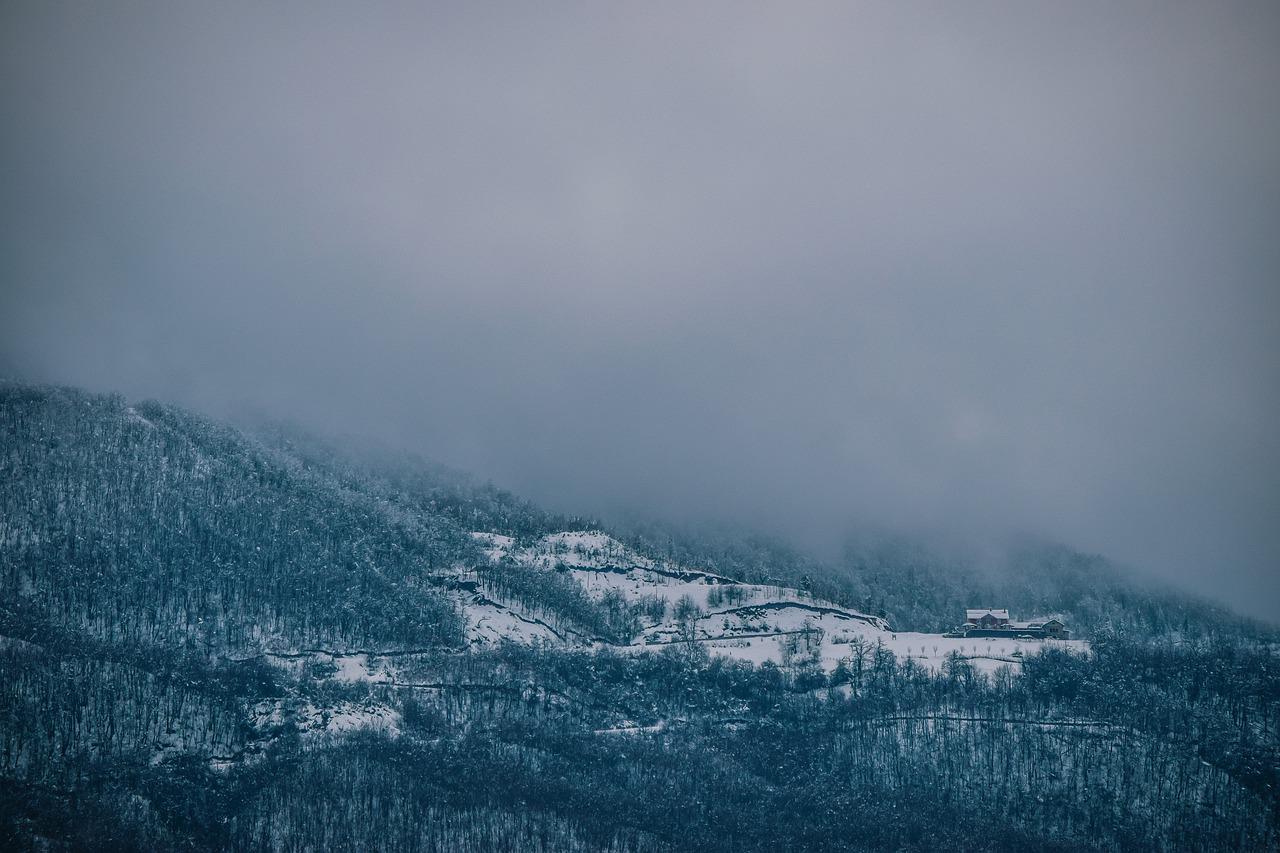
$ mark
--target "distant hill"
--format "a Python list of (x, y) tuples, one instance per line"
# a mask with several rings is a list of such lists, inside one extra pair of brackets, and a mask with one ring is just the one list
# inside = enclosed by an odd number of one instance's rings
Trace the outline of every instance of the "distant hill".
[(448, 518), (409, 510), (358, 482), (339, 480), (229, 428), (175, 408), (151, 402), (129, 405), (120, 397), (94, 395), (72, 389), (0, 386), (0, 444), (4, 452), (0, 479), (0, 528), (7, 593), (0, 610), (0, 631), (29, 639), (51, 629), (127, 646), (188, 647), (239, 652), (270, 644), (342, 643), (461, 644), (463, 624), (432, 578), (436, 571), (477, 554), (469, 536)]
[(903, 536), (851, 539), (840, 561), (823, 561), (783, 540), (739, 528), (624, 521), (612, 526), (624, 540), (651, 553), (756, 583), (768, 583), (805, 588), (816, 596), (886, 618), (896, 629), (916, 631), (946, 631), (962, 622), (965, 608), (983, 606), (1006, 607), (1023, 618), (1060, 614), (1078, 634), (1088, 635), (1104, 629), (1137, 632), (1146, 635), (1176, 634), (1200, 638), (1220, 634), (1271, 637), (1276, 630), (1185, 592), (1140, 579), (1100, 556), (1085, 554), (1063, 545), (1025, 538), (993, 552), (999, 556), (982, 561), (949, 552)]
[[(1141, 589), (1102, 560), (1039, 544), (1011, 554), (1007, 565), (980, 568), (897, 542), (856, 549), (835, 565), (749, 532), (591, 521), (547, 512), (509, 493), (408, 454), (320, 438), (280, 425), (235, 429), (174, 407), (67, 389), (0, 383), (0, 850), (464, 850), (606, 851), (939, 850), (1273, 849), (1280, 838), (1280, 667), (1267, 631), (1180, 595)], [(1090, 634), (1088, 643), (940, 637), (965, 605), (977, 603), (1063, 613)]]
[(668, 523), (630, 518), (604, 520), (551, 513), (507, 491), (404, 451), (320, 438), (296, 427), (255, 424), (250, 431), (256, 438), (312, 469), (376, 492), (398, 495), (398, 500), (427, 514), (443, 516), (464, 529), (496, 532), (526, 542), (564, 529), (606, 531), (641, 553), (681, 565), (694, 566), (744, 582), (797, 588), (846, 607), (881, 616), (902, 631), (946, 631), (962, 620), (964, 608), (993, 603), (1025, 618), (1060, 613), (1078, 633), (1086, 635), (1105, 628), (1161, 635), (1174, 632), (1196, 638), (1222, 632), (1266, 637), (1274, 630), (1190, 594), (1142, 580), (1101, 556), (1082, 553), (1064, 545), (1025, 537), (992, 551), (985, 563), (899, 535), (851, 539), (840, 561), (821, 560), (780, 538), (742, 527)]
[(1177, 634), (1191, 638), (1219, 634), (1269, 636), (1274, 630), (1190, 594), (1143, 579), (1100, 556), (1082, 553), (1060, 544), (1024, 538), (1005, 547), (987, 562), (947, 555), (899, 538), (870, 544), (852, 543), (847, 550), (842, 567), (870, 599), (869, 607), (891, 613), (895, 622), (911, 624), (921, 630), (944, 630), (956, 624), (966, 607), (1003, 607), (1024, 619), (1055, 614), (1063, 616), (1079, 634), (1088, 635), (1105, 629), (1131, 631), (1149, 635)]

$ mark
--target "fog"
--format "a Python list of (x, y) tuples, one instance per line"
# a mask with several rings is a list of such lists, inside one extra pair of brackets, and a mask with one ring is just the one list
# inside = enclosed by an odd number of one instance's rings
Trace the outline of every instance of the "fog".
[(397, 443), (565, 510), (743, 522), (828, 550), (853, 526), (967, 535), (1033, 532), (1110, 556), (1263, 616), (1280, 604), (1280, 295), (1280, 11), (1273, 3), (652, 4), (9, 3), (0, 8), (0, 375), (176, 401), (219, 415), (248, 409)]

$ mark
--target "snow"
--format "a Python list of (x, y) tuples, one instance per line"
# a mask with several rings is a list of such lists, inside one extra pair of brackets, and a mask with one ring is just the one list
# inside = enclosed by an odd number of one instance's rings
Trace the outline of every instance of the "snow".
[[(820, 631), (827, 633), (842, 632), (874, 637), (884, 633), (878, 620), (826, 604), (814, 604), (783, 599), (713, 611), (699, 618), (695, 624), (696, 636), (701, 639), (748, 637), (764, 635), (780, 635)], [(666, 621), (644, 632), (642, 640), (648, 644), (667, 642), (677, 639), (678, 627), (673, 621)]]
[(533, 545), (525, 548), (516, 548), (513, 538), (489, 533), (472, 533), (474, 538), (487, 544), (487, 550), (492, 560), (499, 561), (506, 558), (520, 565), (551, 569), (561, 565), (573, 568), (603, 568), (611, 566), (630, 566), (653, 567), (655, 562), (603, 533), (594, 531), (564, 531), (544, 536)]
[(371, 669), (368, 655), (362, 653), (353, 655), (335, 656), (332, 660), (338, 671), (332, 677), (343, 682), (359, 682), (384, 683), (390, 680), (389, 672), (382, 668), (378, 668), (376, 672)]
[(132, 405), (125, 409), (127, 419), (131, 422), (139, 423), (153, 429), (155, 428), (154, 423), (137, 411)]
[(539, 642), (553, 644), (562, 642), (563, 638), (541, 621), (521, 614), (512, 608), (478, 595), (469, 597), (464, 604), (468, 639), (474, 644), (498, 644), (505, 640), (530, 644)]
[(482, 548), (491, 561), (496, 561), (513, 548), (515, 541), (513, 537), (487, 532), (474, 532), (470, 534)]
[(648, 596), (658, 596), (673, 605), (686, 596), (703, 609), (709, 608), (707, 598), (715, 587), (730, 583), (727, 579), (722, 583), (710, 580), (716, 576), (707, 575), (694, 579), (684, 579), (662, 574), (652, 570), (636, 567), (628, 570), (618, 571), (579, 568), (571, 570), (573, 576), (593, 598), (600, 598), (610, 591), (617, 591), (630, 603), (636, 602)]
[(381, 731), (394, 737), (400, 734), (401, 715), (393, 709), (377, 702), (340, 702), (333, 705), (319, 706), (310, 701), (284, 700), (265, 700), (257, 703), (250, 710), (250, 717), (254, 728), (260, 731), (275, 729), (291, 721), (303, 735), (314, 736), (323, 734), (338, 735), (366, 729)]
[[(323, 677), (346, 683), (386, 683), (394, 680), (387, 659), (363, 653), (342, 653), (320, 650), (263, 653), (267, 661), (297, 677)], [(329, 665), (333, 667), (332, 671), (327, 670)]]
[(595, 531), (564, 531), (545, 536), (529, 547), (517, 548), (512, 537), (480, 532), (470, 534), (478, 541), (487, 545), (486, 551), (496, 563), (505, 560), (517, 565), (548, 569), (565, 566), (588, 594), (598, 599), (611, 592), (618, 592), (631, 604), (653, 596), (673, 606), (686, 597), (703, 610), (721, 609), (722, 605), (711, 606), (709, 599), (715, 592), (732, 592), (736, 606), (788, 601), (842, 610), (859, 618), (876, 619), (811, 598), (798, 590), (743, 583), (706, 571), (658, 561), (643, 555), (606, 534)]
[[(924, 668), (935, 672), (940, 671), (947, 656), (954, 651), (969, 661), (976, 671), (989, 674), (1004, 666), (1019, 667), (1021, 658), (1036, 654), (1050, 646), (1082, 653), (1089, 647), (1084, 641), (950, 638), (937, 634), (880, 631), (873, 629), (858, 629), (858, 633), (869, 643), (868, 662), (877, 644), (883, 645), (900, 661), (911, 658)], [(745, 638), (723, 637), (706, 641), (706, 647), (711, 654), (760, 664), (767, 660), (777, 664), (782, 662), (782, 644), (788, 634), (776, 634), (768, 636)], [(819, 655), (823, 669), (831, 672), (842, 658), (848, 663), (852, 658), (853, 649), (849, 642), (853, 637), (838, 633), (834, 638), (829, 631), (823, 638)]]
[(365, 729), (379, 730), (394, 736), (399, 734), (401, 718), (398, 712), (384, 705), (357, 705), (350, 703), (342, 703), (332, 708), (310, 709), (309, 723), (316, 728), (323, 727), (323, 731), (328, 734), (340, 734)]
[[(544, 569), (565, 568), (592, 599), (616, 593), (631, 605), (660, 600), (666, 608), (661, 618), (645, 617), (641, 629), (628, 648), (656, 650), (682, 640), (674, 615), (677, 604), (686, 598), (702, 611), (694, 624), (694, 638), (712, 654), (757, 663), (782, 663), (785, 644), (802, 650), (818, 642), (817, 658), (827, 671), (852, 655), (850, 643), (859, 637), (872, 649), (881, 644), (901, 660), (910, 657), (923, 667), (937, 672), (949, 654), (957, 651), (979, 671), (989, 673), (1003, 666), (1019, 666), (1022, 657), (1035, 654), (1050, 644), (1082, 652), (1088, 649), (1082, 641), (955, 638), (912, 632), (893, 632), (883, 619), (812, 597), (797, 589), (743, 583), (702, 570), (654, 560), (599, 531), (564, 531), (544, 536), (532, 545), (520, 547), (512, 537), (482, 532), (471, 533), (491, 561)], [(479, 597), (464, 606), (472, 642), (493, 643), (501, 641), (564, 643), (566, 639), (512, 605)], [(989, 611), (1006, 617), (1007, 611)]]
[(655, 724), (647, 726), (641, 726), (629, 720), (624, 720), (619, 725), (608, 728), (595, 730), (595, 734), (632, 735), (647, 733), (657, 733), (663, 731), (666, 727), (665, 721), (660, 721)]

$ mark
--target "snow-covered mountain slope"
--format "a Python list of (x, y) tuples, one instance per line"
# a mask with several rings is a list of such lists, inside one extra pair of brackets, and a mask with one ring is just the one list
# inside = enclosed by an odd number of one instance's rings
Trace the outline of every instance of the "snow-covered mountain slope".
[[(494, 568), (515, 567), (561, 573), (573, 579), (592, 600), (629, 608), (639, 629), (623, 648), (656, 650), (678, 643), (702, 644), (710, 654), (760, 662), (784, 663), (806, 658), (830, 670), (842, 660), (852, 661), (882, 645), (900, 658), (910, 657), (928, 668), (937, 669), (951, 652), (958, 652), (980, 669), (992, 670), (1001, 665), (1017, 665), (1021, 657), (1045, 647), (1040, 641), (982, 640), (893, 631), (884, 619), (812, 597), (801, 589), (741, 583), (721, 575), (654, 560), (601, 532), (564, 530), (523, 546), (510, 537), (481, 531), (472, 534)], [(471, 642), (513, 641), (582, 644), (590, 641), (569, 631), (556, 631), (545, 620), (483, 588), (463, 604)], [(1083, 642), (1065, 644), (1083, 649)]]
[(565, 636), (537, 618), (524, 615), (518, 610), (488, 598), (480, 593), (464, 596), (462, 603), (467, 622), (468, 638), (473, 642), (493, 644), (506, 640), (524, 643), (560, 643), (565, 641)]
[[(700, 647), (710, 655), (752, 662), (809, 665), (831, 672), (843, 661), (850, 670), (871, 664), (879, 648), (931, 670), (940, 670), (949, 656), (956, 652), (979, 671), (992, 672), (1002, 666), (1018, 667), (1022, 659), (1050, 645), (1084, 652), (1088, 644), (1078, 641), (955, 638), (934, 634), (894, 631), (884, 619), (817, 598), (793, 588), (744, 583), (710, 572), (655, 560), (598, 531), (562, 531), (523, 545), (510, 536), (484, 532), (472, 533), (487, 563), (483, 568), (461, 565), (437, 580), (448, 585), (448, 595), (465, 620), (467, 641), (474, 646), (495, 646), (508, 642), (568, 648), (611, 648), (630, 653), (660, 652), (666, 649)], [(587, 601), (627, 613), (631, 634), (608, 642), (569, 625), (552, 610), (502, 595), (494, 581), (505, 569), (533, 574), (533, 585), (565, 582)], [(340, 682), (401, 683), (417, 653), (413, 650), (343, 650), (297, 649), (263, 655), (274, 665)]]
[[(831, 611), (853, 621), (883, 629), (889, 628), (883, 619), (815, 600), (800, 590), (741, 583), (729, 578), (692, 568), (662, 563), (644, 556), (605, 534), (597, 532), (562, 532), (545, 536), (532, 546), (519, 549), (510, 538), (481, 533), (472, 535), (485, 546), (486, 553), (494, 562), (568, 572), (592, 598), (599, 600), (610, 594), (620, 595), (628, 604), (640, 604), (658, 599), (670, 605), (669, 618), (682, 600), (687, 599), (706, 614), (741, 610), (751, 605), (788, 610), (793, 604), (798, 612)], [(654, 619), (651, 628), (664, 624), (669, 619)]]

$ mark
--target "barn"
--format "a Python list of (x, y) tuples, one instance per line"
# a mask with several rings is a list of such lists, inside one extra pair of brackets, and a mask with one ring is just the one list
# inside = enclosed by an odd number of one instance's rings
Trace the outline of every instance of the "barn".
[(1009, 613), (1007, 609), (967, 609), (965, 626), (980, 629), (989, 630), (1005, 628), (1009, 627), (1010, 623)]
[(965, 610), (966, 622), (956, 630), (955, 634), (967, 637), (1027, 637), (1039, 639), (1069, 639), (1069, 633), (1063, 621), (1056, 617), (1044, 617), (1026, 621), (1011, 621), (1008, 609), (993, 609), (980, 608)]

